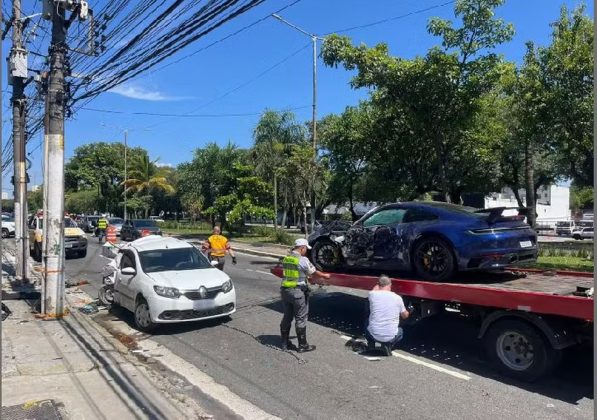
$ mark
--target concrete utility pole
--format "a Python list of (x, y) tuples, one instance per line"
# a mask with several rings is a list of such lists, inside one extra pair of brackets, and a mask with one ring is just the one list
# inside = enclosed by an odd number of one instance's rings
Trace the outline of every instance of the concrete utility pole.
[[(314, 163), (316, 163), (317, 157), (317, 124), (316, 120), (317, 114), (316, 110), (317, 98), (317, 41), (323, 39), (323, 38), (308, 32), (286, 20), (277, 14), (272, 14), (273, 17), (285, 24), (311, 38), (312, 42), (313, 59), (312, 68), (312, 136), (313, 158)], [(313, 231), (316, 214), (316, 201), (314, 185), (311, 185), (311, 195), (310, 199), (311, 203), (311, 231)], [(307, 222), (305, 214), (305, 235), (308, 236)]]
[(12, 86), (13, 132), (13, 160), (14, 174), (13, 178), (14, 192), (15, 233), (16, 255), (16, 278), (24, 282), (28, 282), (28, 257), (29, 256), (27, 218), (28, 213), (27, 204), (26, 142), (25, 121), (26, 99), (24, 93), (25, 80), (27, 76), (27, 53), (22, 43), (22, 34), (23, 24), (21, 20), (21, 0), (13, 0), (12, 39), (12, 47), (10, 59), (10, 66), (11, 70), (10, 79)]
[(66, 57), (67, 48), (66, 43), (66, 33), (65, 10), (60, 3), (52, 2), (52, 36), (50, 50), (50, 68), (47, 97), (47, 124), (45, 128), (45, 140), (47, 151), (46, 171), (48, 176), (44, 181), (47, 193), (47, 211), (44, 215), (44, 225), (43, 229), (47, 244), (44, 257), (44, 277), (45, 283), (43, 301), (44, 314), (49, 317), (61, 317), (65, 315), (64, 308), (64, 292), (65, 288), (64, 267), (64, 132)]
[(124, 130), (124, 185), (124, 219), (126, 220), (128, 219), (127, 214), (127, 189), (126, 185), (127, 179), (127, 148), (128, 150), (127, 142), (128, 130)]

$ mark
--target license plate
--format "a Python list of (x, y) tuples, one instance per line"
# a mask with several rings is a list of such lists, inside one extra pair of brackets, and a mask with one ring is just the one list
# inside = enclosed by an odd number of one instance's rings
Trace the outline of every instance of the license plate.
[(198, 300), (193, 302), (193, 309), (196, 310), (201, 310), (210, 309), (216, 306), (214, 301), (210, 299), (205, 299), (207, 300)]
[(530, 241), (521, 241), (520, 244), (521, 248), (527, 248), (532, 247), (532, 242)]
[(73, 246), (73, 244), (65, 244), (64, 247), (67, 248), (72, 248)]

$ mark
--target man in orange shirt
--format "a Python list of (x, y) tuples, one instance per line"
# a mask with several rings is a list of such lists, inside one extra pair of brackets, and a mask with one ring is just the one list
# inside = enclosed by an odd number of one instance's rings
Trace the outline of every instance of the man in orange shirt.
[(223, 271), (224, 267), (225, 259), (226, 252), (228, 252), (232, 258), (232, 263), (236, 265), (236, 257), (228, 242), (227, 238), (221, 235), (220, 227), (216, 226), (213, 230), (213, 234), (208, 238), (205, 244), (205, 247), (209, 255), (210, 261), (217, 261), (217, 268)]

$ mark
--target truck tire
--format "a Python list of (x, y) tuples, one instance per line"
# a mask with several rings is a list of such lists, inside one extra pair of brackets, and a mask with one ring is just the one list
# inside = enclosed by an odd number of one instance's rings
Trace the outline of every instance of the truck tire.
[(494, 368), (508, 376), (528, 382), (532, 382), (552, 372), (557, 366), (561, 358), (561, 350), (555, 350), (541, 331), (528, 322), (517, 319), (502, 319), (490, 326), (483, 339), (486, 353)]

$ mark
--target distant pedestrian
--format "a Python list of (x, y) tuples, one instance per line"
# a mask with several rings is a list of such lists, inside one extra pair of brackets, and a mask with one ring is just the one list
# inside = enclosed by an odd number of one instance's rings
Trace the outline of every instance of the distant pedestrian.
[(106, 230), (108, 226), (108, 220), (103, 216), (101, 216), (98, 220), (97, 224), (98, 230), (98, 239), (100, 243), (101, 243), (103, 239), (104, 239), (106, 234)]
[(370, 314), (368, 320), (368, 324), (365, 330), (365, 334), (368, 344), (368, 350), (374, 350), (376, 341), (380, 343), (386, 355), (390, 356), (394, 347), (403, 337), (403, 330), (399, 327), (400, 319), (406, 320), (412, 311), (412, 307), (406, 308), (402, 298), (397, 294), (391, 291), (391, 281), (389, 277), (383, 275), (379, 277), (377, 285), (370, 291), (368, 297), (370, 309)]
[(212, 234), (207, 240), (204, 245), (209, 257), (210, 261), (217, 261), (217, 268), (223, 271), (225, 262), (225, 256), (227, 252), (232, 257), (232, 263), (236, 265), (237, 263), (235, 254), (230, 245), (228, 240), (225, 236), (221, 235), (221, 231), (219, 226), (215, 226), (213, 229)]
[[(283, 306), (283, 317), (280, 325), (282, 345), (283, 350), (296, 350), (300, 353), (315, 350), (316, 346), (308, 344), (306, 336), (306, 330), (309, 307), (309, 297), (310, 291), (308, 283), (309, 277), (314, 276), (329, 279), (330, 275), (317, 270), (311, 263), (306, 256), (308, 250), (311, 249), (306, 239), (297, 239), (290, 254), (283, 259), (283, 279), (281, 285), (281, 295)], [(295, 320), (295, 327), (299, 346), (297, 347), (290, 341), (289, 336), (293, 317)]]

